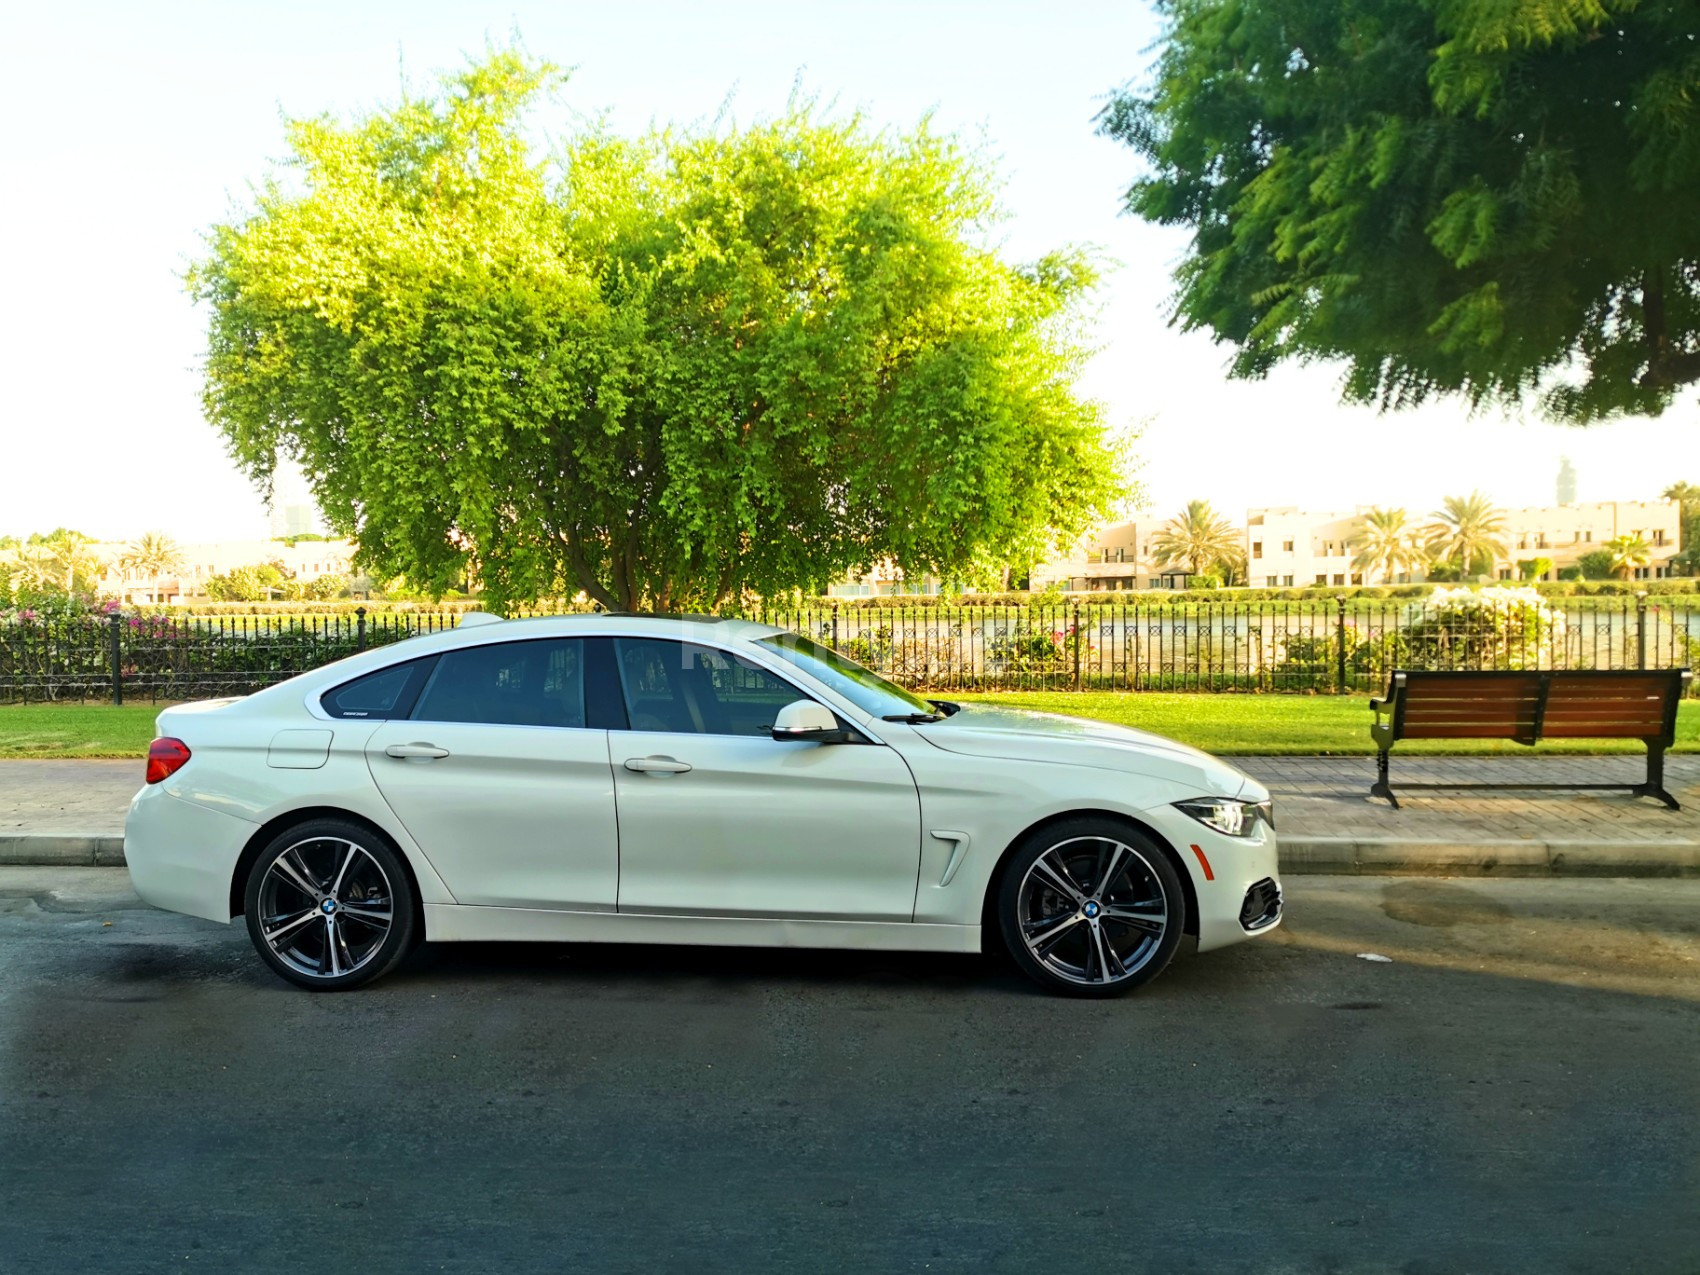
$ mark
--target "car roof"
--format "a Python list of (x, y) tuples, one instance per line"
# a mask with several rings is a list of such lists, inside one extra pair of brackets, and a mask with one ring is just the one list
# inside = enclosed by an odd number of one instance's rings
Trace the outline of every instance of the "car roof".
[[(513, 640), (523, 638), (591, 632), (605, 634), (662, 636), (692, 640), (749, 641), (783, 632), (776, 626), (743, 619), (707, 615), (625, 613), (601, 612), (501, 620), (485, 620), (467, 629), (468, 633), (476, 632), (479, 640)], [(445, 632), (459, 635), (459, 628)]]

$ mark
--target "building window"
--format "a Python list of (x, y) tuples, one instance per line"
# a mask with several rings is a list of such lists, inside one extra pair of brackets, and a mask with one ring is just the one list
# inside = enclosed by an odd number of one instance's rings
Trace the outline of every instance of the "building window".
[(1283, 582), (1285, 587), (1293, 587), (1295, 577), (1289, 574), (1284, 576)]
[(1656, 529), (1654, 533), (1653, 543), (1658, 546), (1662, 546), (1666, 544), (1666, 532), (1662, 529)]
[(1315, 577), (1315, 585), (1327, 585), (1327, 577), (1326, 573), (1317, 573)]
[(1351, 577), (1351, 584), (1360, 586), (1364, 584), (1364, 578), (1362, 573), (1353, 573)]
[(1259, 559), (1262, 555), (1262, 541), (1254, 541), (1251, 546), (1252, 550), (1252, 558)]
[(1583, 531), (1583, 539), (1585, 543), (1592, 543), (1593, 537), (1591, 530)]
[(1289, 539), (1283, 541), (1283, 552), (1288, 553), (1294, 552), (1295, 542)]
[(1336, 573), (1333, 577), (1333, 581), (1334, 585), (1339, 586), (1345, 584), (1345, 576), (1341, 573)]
[(1278, 578), (1275, 576), (1265, 576), (1265, 583), (1266, 587), (1274, 588), (1278, 586)]
[(1501, 568), (1498, 572), (1498, 578), (1502, 580), (1509, 580), (1513, 577), (1510, 568)]

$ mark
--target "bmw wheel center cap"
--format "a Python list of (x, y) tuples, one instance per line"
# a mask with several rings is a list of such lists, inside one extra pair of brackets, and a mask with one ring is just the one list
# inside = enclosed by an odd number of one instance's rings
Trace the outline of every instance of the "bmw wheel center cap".
[(1101, 909), (1100, 904), (1095, 901), (1089, 901), (1084, 904), (1082, 911), (1086, 918), (1091, 919), (1095, 919), (1099, 916)]

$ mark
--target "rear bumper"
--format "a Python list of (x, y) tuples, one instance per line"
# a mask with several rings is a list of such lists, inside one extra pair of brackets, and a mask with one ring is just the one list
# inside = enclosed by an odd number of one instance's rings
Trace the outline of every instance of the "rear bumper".
[(238, 859), (257, 826), (238, 817), (172, 796), (165, 784), (144, 787), (132, 800), (125, 826), (125, 858), (135, 891), (144, 901), (159, 908), (225, 923), (231, 920), (230, 890)]

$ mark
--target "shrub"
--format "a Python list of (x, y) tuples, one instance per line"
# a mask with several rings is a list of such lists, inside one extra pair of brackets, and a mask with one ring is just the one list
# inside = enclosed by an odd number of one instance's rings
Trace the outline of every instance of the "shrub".
[(1419, 622), (1405, 630), (1406, 655), (1412, 668), (1550, 668), (1557, 644), (1563, 637), (1565, 621), (1562, 612), (1553, 611), (1535, 590), (1524, 588), (1497, 588), (1475, 591), (1460, 588), (1437, 590)]
[(1576, 565), (1580, 570), (1583, 578), (1587, 580), (1606, 580), (1614, 578), (1612, 555), (1608, 550), (1600, 549), (1579, 556)]

